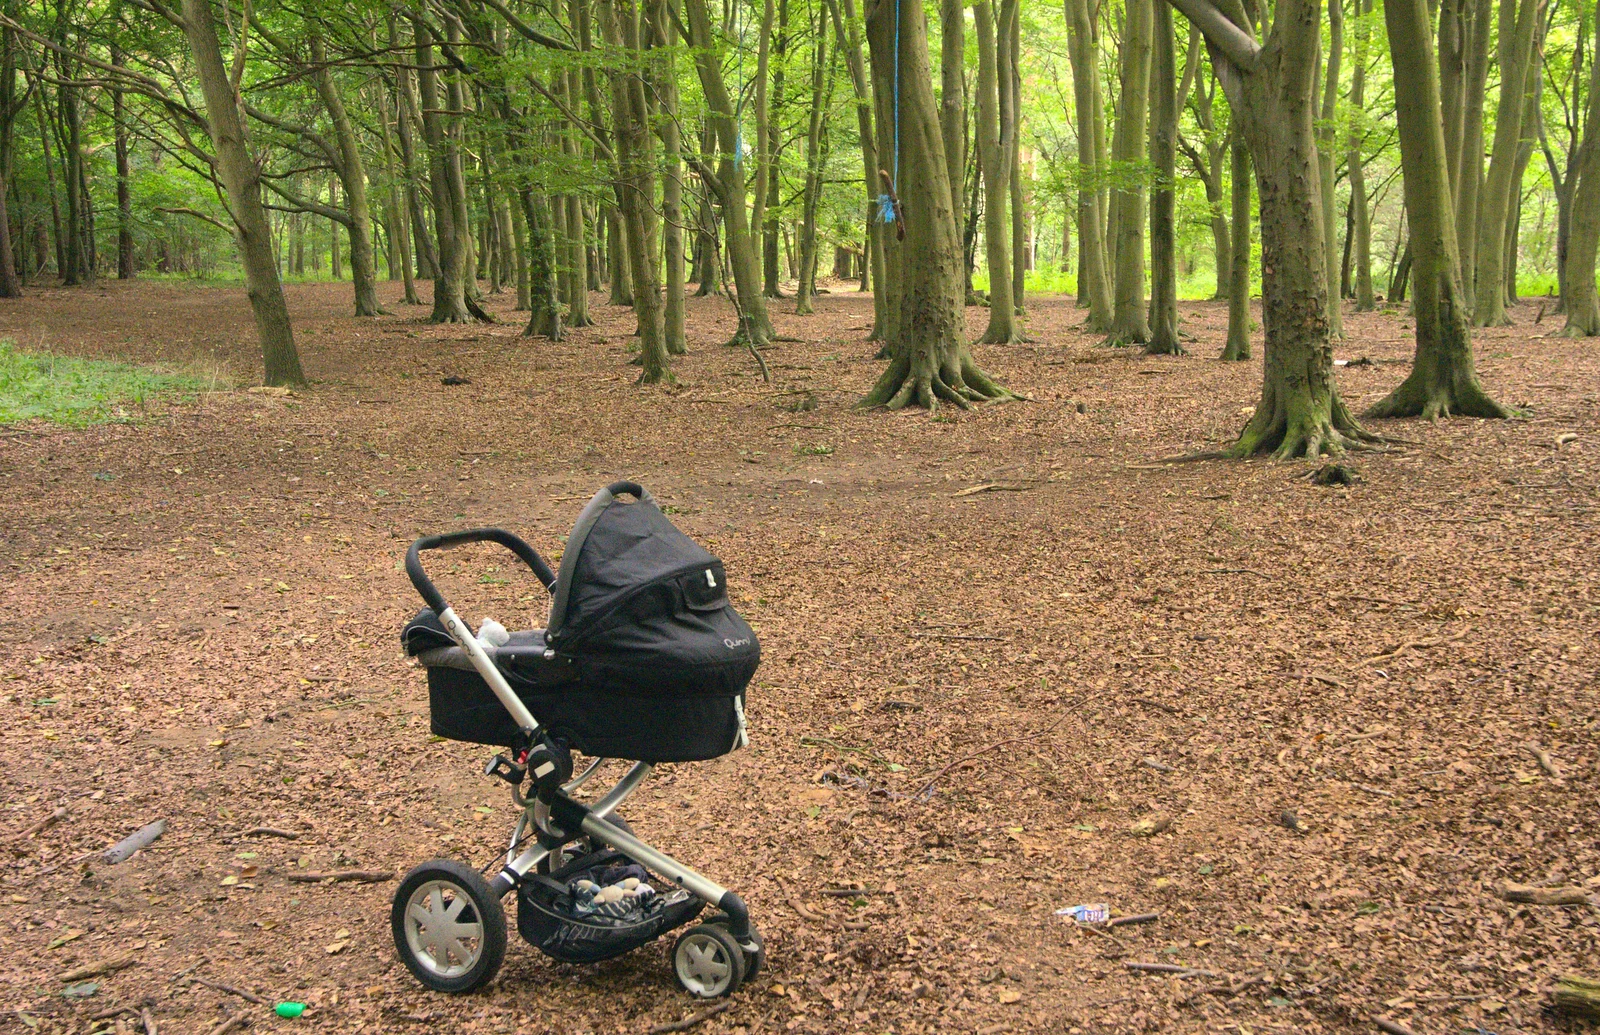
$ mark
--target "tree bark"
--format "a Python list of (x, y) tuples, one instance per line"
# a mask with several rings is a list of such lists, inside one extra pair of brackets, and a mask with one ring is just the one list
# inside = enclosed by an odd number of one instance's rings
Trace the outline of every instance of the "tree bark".
[(1510, 413), (1487, 396), (1476, 378), (1471, 347), (1471, 320), (1463, 298), (1442, 122), (1440, 92), (1426, 0), (1385, 0), (1385, 16), (1391, 43), (1396, 94), (1410, 100), (1397, 106), (1406, 206), (1415, 283), (1413, 309), (1417, 347), (1412, 372), (1402, 384), (1367, 413), (1374, 417), (1421, 415), (1431, 420), (1454, 413), (1484, 417), (1506, 417)]
[(720, 153), (715, 170), (705, 161), (700, 162), (700, 175), (719, 200), (726, 232), (728, 260), (734, 276), (739, 329), (731, 345), (747, 342), (757, 345), (769, 342), (774, 335), (762, 290), (760, 260), (755, 250), (746, 203), (747, 192), (742, 161), (734, 161), (738, 143), (736, 112), (722, 77), (720, 49), (713, 39), (705, 0), (684, 0), (697, 71)]
[(805, 315), (813, 313), (818, 243), (818, 214), (826, 147), (826, 116), (831, 100), (831, 57), (827, 45), (827, 14), (819, 7), (812, 67), (811, 99), (806, 146), (806, 169), (802, 192), (802, 217), (797, 275), (796, 314)]
[[(1176, 168), (1176, 144), (1179, 106), (1175, 46), (1170, 8), (1162, 1), (1152, 5), (1154, 53), (1151, 75), (1152, 109), (1149, 147), (1153, 178), (1150, 202), (1150, 235), (1152, 286), (1149, 313), (1150, 336), (1146, 354), (1182, 355), (1177, 329), (1176, 206), (1175, 186)], [(1185, 79), (1193, 75), (1192, 60)]]
[(1600, 300), (1596, 288), (1596, 258), (1600, 248), (1600, 60), (1591, 60), (1584, 135), (1579, 148), (1579, 161), (1568, 175), (1572, 197), (1570, 238), (1568, 242), (1565, 285), (1567, 318), (1562, 334), (1567, 337), (1586, 337), (1600, 335)]
[(687, 353), (685, 331), (686, 278), (683, 221), (682, 143), (679, 125), (679, 93), (671, 49), (676, 42), (675, 27), (666, 12), (666, 0), (651, 0), (649, 11), (652, 46), (661, 48), (652, 68), (651, 85), (662, 115), (657, 121), (657, 134), (662, 146), (662, 243), (666, 283), (663, 313), (663, 336), (668, 355), (682, 355)]
[(1251, 165), (1249, 151), (1240, 132), (1235, 127), (1231, 153), (1231, 252), (1228, 276), (1228, 297), (1229, 303), (1227, 336), (1221, 359), (1227, 361), (1240, 361), (1252, 358), (1250, 296), (1251, 216)]
[(1226, 11), (1204, 0), (1172, 0), (1206, 36), (1211, 55), (1256, 168), (1263, 248), (1263, 307), (1266, 339), (1263, 390), (1256, 412), (1226, 455), (1241, 457), (1268, 452), (1281, 459), (1335, 453), (1376, 438), (1362, 429), (1341, 399), (1335, 385), (1327, 313), (1328, 282), (1313, 122), (1320, 16), (1318, 0), (1280, 0), (1266, 44), (1256, 45), (1241, 5), (1229, 3)]
[(1356, 21), (1350, 106), (1353, 116), (1348, 136), (1347, 166), (1351, 192), (1351, 221), (1353, 284), (1357, 312), (1374, 311), (1375, 303), (1371, 267), (1371, 221), (1364, 177), (1362, 118), (1365, 113), (1365, 80), (1369, 49), (1371, 0), (1356, 0)]
[(435, 67), (434, 43), (430, 29), (419, 19), (414, 22), (415, 45), (421, 120), (427, 145), (436, 247), (434, 252), (435, 272), (433, 302), (430, 321), (434, 323), (466, 323), (472, 319), (466, 307), (461, 252), (455, 225), (456, 215), (450, 179), (451, 145), (443, 118)]
[(899, 409), (911, 404), (932, 409), (942, 402), (966, 408), (976, 402), (1014, 397), (979, 369), (967, 349), (960, 244), (951, 207), (948, 169), (931, 82), (927, 24), (921, 3), (869, 0), (865, 29), (870, 49), (880, 153), (893, 148), (894, 112), (891, 100), (899, 86), (900, 181), (895, 188), (903, 203), (895, 233), (885, 235), (886, 278), (879, 285), (887, 297), (889, 365), (861, 403)]
[[(883, 282), (884, 245), (882, 227), (876, 217), (877, 173), (879, 166), (873, 122), (873, 101), (863, 59), (853, 0), (842, 0), (847, 20), (841, 17), (839, 0), (828, 0), (838, 42), (852, 79), (863, 162), (866, 203), (865, 235), (862, 271), (862, 290), (866, 290), (869, 283), (876, 286), (873, 300), (874, 318), (868, 341), (882, 341), (885, 336), (885, 320)], [(947, 0), (944, 12), (953, 6), (958, 34), (963, 21), (959, 0)], [(961, 97), (961, 76), (959, 66), (954, 73), (958, 111)], [(952, 193), (960, 195), (959, 177)], [(941, 119), (947, 115), (947, 108), (941, 105)], [(964, 138), (964, 128), (958, 128), (957, 135)], [(951, 44), (945, 35), (946, 53)], [(948, 90), (950, 80), (943, 80)]]
[(1322, 108), (1318, 130), (1318, 173), (1322, 205), (1325, 257), (1325, 267), (1329, 280), (1327, 289), (1329, 330), (1332, 339), (1342, 339), (1343, 335), (1336, 224), (1338, 212), (1335, 197), (1336, 150), (1338, 137), (1338, 96), (1342, 58), (1343, 34), (1343, 0), (1327, 0), (1329, 36)]
[[(1481, 189), (1483, 180), (1484, 123), (1493, 8), (1493, 0), (1458, 0), (1462, 5), (1467, 43), (1462, 90), (1463, 124), (1458, 164), (1453, 171), (1453, 191), (1456, 205), (1455, 226), (1465, 228), (1476, 226), (1479, 215)], [(1477, 234), (1469, 231), (1459, 234), (1459, 243), (1464, 292), (1469, 311), (1473, 305)]]
[(996, 26), (989, 0), (977, 0), (973, 4), (975, 32), (978, 40), (979, 66), (977, 86), (977, 132), (984, 186), (984, 228), (985, 250), (990, 282), (988, 327), (981, 339), (984, 343), (1007, 344), (1019, 341), (1015, 326), (1015, 312), (1012, 293), (1010, 231), (1007, 209), (1011, 140), (999, 108), (1000, 94), (997, 36), (1007, 31)]
[(1105, 217), (1101, 204), (1101, 167), (1098, 161), (1097, 128), (1100, 115), (1098, 66), (1088, 0), (1064, 0), (1068, 27), (1069, 56), (1073, 72), (1075, 116), (1078, 150), (1078, 198), (1080, 259), (1078, 276), (1080, 297), (1085, 299), (1089, 312), (1086, 327), (1092, 333), (1106, 333), (1112, 326), (1112, 297), (1106, 270), (1106, 249), (1103, 235)]
[(1124, 34), (1121, 52), (1121, 91), (1111, 157), (1118, 175), (1113, 187), (1115, 266), (1113, 321), (1106, 343), (1121, 345), (1146, 342), (1149, 338), (1145, 297), (1145, 190), (1141, 162), (1145, 152), (1153, 18), (1151, 0), (1126, 0)]
[(333, 80), (321, 34), (314, 33), (309, 37), (314, 87), (329, 116), (340, 160), (336, 172), (343, 187), (349, 220), (346, 228), (350, 236), (350, 261), (356, 315), (362, 317), (376, 316), (383, 312), (377, 298), (375, 260), (372, 242), (372, 224), (366, 186), (366, 173), (354, 127)]
[(1504, 232), (1517, 186), (1514, 182), (1525, 102), (1526, 77), (1538, 14), (1539, 0), (1522, 0), (1516, 5), (1514, 21), (1509, 12), (1513, 7), (1504, 0), (1501, 8), (1499, 52), (1502, 93), (1496, 115), (1495, 138), (1478, 214), (1473, 297), (1473, 320), (1478, 326), (1502, 326), (1510, 323), (1505, 308), (1504, 283)]
[(240, 103), (224, 64), (208, 0), (182, 0), (182, 24), (195, 58), (197, 72), (206, 104), (208, 129), (215, 148), (215, 170), (226, 192), (245, 275), (247, 292), (263, 349), (264, 377), (268, 386), (305, 384), (273, 252), (271, 233), (260, 197), (259, 167), (250, 150)]

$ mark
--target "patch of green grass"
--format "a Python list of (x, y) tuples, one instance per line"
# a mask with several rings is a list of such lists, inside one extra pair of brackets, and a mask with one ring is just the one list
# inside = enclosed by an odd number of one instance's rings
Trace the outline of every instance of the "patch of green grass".
[(130, 408), (142, 408), (155, 397), (192, 395), (207, 386), (196, 377), (121, 363), (18, 351), (12, 342), (0, 341), (0, 426), (36, 418), (75, 427), (131, 418)]

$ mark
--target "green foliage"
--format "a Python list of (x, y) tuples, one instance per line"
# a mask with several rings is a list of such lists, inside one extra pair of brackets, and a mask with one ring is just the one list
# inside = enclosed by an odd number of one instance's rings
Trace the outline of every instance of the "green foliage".
[(179, 397), (194, 394), (205, 387), (204, 382), (192, 376), (119, 363), (18, 351), (12, 342), (0, 342), (0, 426), (36, 418), (74, 427), (131, 419), (129, 407), (141, 409), (158, 396)]

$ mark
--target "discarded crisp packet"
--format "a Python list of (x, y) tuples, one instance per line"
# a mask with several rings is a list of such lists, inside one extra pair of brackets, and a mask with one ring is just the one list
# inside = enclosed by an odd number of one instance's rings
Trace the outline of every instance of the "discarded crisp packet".
[(1067, 916), (1080, 923), (1102, 923), (1109, 920), (1109, 905), (1101, 903), (1099, 904), (1082, 904), (1057, 910), (1056, 915)]

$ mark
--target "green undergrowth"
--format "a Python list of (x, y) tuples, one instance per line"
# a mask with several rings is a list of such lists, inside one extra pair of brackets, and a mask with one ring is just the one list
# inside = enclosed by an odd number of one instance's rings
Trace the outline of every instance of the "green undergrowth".
[(143, 366), (19, 351), (11, 341), (0, 341), (0, 426), (37, 418), (77, 428), (104, 422), (132, 420), (156, 399), (184, 399), (212, 386), (200, 377)]

